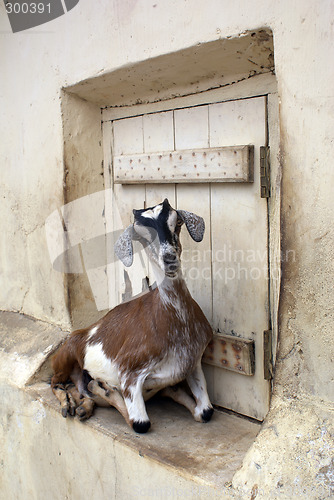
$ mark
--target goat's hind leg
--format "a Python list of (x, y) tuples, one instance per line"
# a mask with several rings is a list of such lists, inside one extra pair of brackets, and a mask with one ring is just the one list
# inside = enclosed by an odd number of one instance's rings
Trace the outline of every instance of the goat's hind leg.
[(186, 391), (180, 384), (178, 384), (174, 386), (169, 386), (165, 388), (160, 392), (161, 396), (169, 398), (178, 403), (182, 405), (188, 409), (195, 418), (195, 413), (196, 405), (195, 401)]
[(206, 381), (200, 363), (193, 372), (188, 376), (186, 380), (193, 395), (192, 398), (181, 384), (167, 387), (160, 392), (162, 396), (167, 397), (184, 406), (190, 411), (196, 421), (204, 423), (210, 421), (214, 410), (210, 402), (206, 387)]

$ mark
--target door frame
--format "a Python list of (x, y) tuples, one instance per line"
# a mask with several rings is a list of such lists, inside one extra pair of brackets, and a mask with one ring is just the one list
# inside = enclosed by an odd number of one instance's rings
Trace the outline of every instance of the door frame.
[(104, 150), (104, 172), (105, 188), (112, 190), (113, 184), (112, 171), (112, 148), (106, 145), (112, 145), (112, 121), (124, 118), (128, 118), (147, 114), (198, 106), (220, 102), (266, 96), (267, 100), (267, 142), (270, 146), (271, 193), (267, 201), (268, 225), (268, 253), (269, 281), (268, 285), (269, 315), (269, 332), (264, 332), (264, 342), (268, 342), (265, 350), (267, 371), (266, 378), (270, 379), (272, 384), (272, 375), (276, 358), (278, 331), (278, 310), (281, 274), (280, 219), (280, 185), (281, 173), (279, 153), (279, 115), (276, 77), (270, 74), (264, 74), (221, 88), (190, 95), (157, 102), (120, 107), (107, 107), (102, 110), (102, 123)]

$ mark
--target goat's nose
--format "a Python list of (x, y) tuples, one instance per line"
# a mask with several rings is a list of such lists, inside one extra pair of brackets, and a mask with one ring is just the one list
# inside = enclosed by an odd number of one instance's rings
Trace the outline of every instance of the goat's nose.
[(163, 258), (164, 258), (165, 263), (174, 263), (177, 257), (176, 258), (176, 254), (172, 253), (166, 253)]

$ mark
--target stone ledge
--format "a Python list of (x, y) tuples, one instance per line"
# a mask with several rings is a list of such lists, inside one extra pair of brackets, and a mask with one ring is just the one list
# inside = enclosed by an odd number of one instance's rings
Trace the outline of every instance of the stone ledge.
[[(6, 400), (7, 412), (4, 416), (6, 422), (10, 420), (8, 414), (16, 415), (16, 420), (20, 419), (22, 414), (28, 413), (35, 424), (33, 442), (28, 428), (32, 423), (23, 422), (25, 447), (36, 447), (36, 440), (42, 444), (45, 439), (45, 429), (51, 436), (55, 425), (62, 428), (62, 433), (52, 441), (53, 451), (62, 446), (62, 442), (69, 440), (74, 428), (77, 436), (76, 448), (86, 447), (88, 438), (107, 443), (114, 461), (116, 456), (115, 447), (120, 446), (124, 453), (143, 460), (144, 476), (150, 477), (150, 471), (153, 467), (155, 471), (154, 478), (147, 483), (140, 478), (138, 484), (144, 493), (149, 488), (159, 488), (160, 482), (159, 478), (171, 477), (176, 481), (185, 482), (189, 491), (194, 487), (205, 493), (202, 498), (210, 491), (214, 497), (219, 491), (219, 498), (223, 498), (223, 491), (227, 498), (231, 498), (233, 492), (225, 486), (231, 484), (234, 475), (241, 466), (246, 453), (254, 441), (260, 429), (260, 425), (245, 419), (216, 410), (212, 421), (207, 424), (196, 423), (185, 408), (169, 400), (157, 397), (147, 403), (147, 408), (152, 424), (150, 432), (144, 435), (139, 435), (130, 430), (121, 416), (114, 408), (97, 408), (93, 417), (84, 423), (72, 418), (63, 419), (60, 413), (59, 405), (47, 382), (50, 378), (50, 356), (64, 340), (68, 334), (53, 326), (16, 313), (0, 313), (0, 390), (2, 398)], [(12, 444), (17, 440), (8, 426), (4, 428), (4, 442), (9, 446), (9, 436)], [(28, 466), (42, 470), (47, 466), (40, 464), (43, 454), (38, 450), (39, 464), (32, 463)], [(123, 462), (118, 468), (126, 468), (119, 472), (121, 478), (129, 464)], [(23, 410), (21, 400), (26, 402)], [(42, 420), (44, 425), (36, 425)], [(100, 458), (89, 457), (94, 461)], [(28, 478), (22, 477), (22, 483)], [(34, 455), (29, 460), (35, 461)], [(56, 473), (61, 476), (61, 469)]]
[(42, 368), (47, 373), (51, 372), (47, 366), (51, 355), (65, 339), (69, 334), (58, 327), (22, 314), (13, 312), (1, 311), (0, 314), (0, 379), (5, 380), (12, 384), (22, 387), (32, 382), (35, 376)]
[[(93, 416), (85, 424), (69, 417), (68, 420), (74, 420), (84, 433), (87, 426), (103, 434), (112, 441), (116, 441), (130, 448), (140, 456), (145, 457), (173, 470), (184, 477), (202, 482), (214, 488), (224, 489), (226, 484), (230, 484), (236, 471), (241, 467), (243, 458), (256, 437), (260, 429), (260, 424), (220, 411), (215, 411), (213, 418), (208, 424), (202, 424), (194, 421), (190, 413), (183, 407), (168, 399), (156, 397), (147, 403), (147, 409), (152, 425), (150, 431), (146, 434), (142, 435), (134, 433), (127, 425), (118, 411), (113, 408), (97, 408)], [(53, 395), (48, 384), (43, 383), (30, 386), (27, 390), (32, 397), (53, 409), (61, 416), (58, 402)]]

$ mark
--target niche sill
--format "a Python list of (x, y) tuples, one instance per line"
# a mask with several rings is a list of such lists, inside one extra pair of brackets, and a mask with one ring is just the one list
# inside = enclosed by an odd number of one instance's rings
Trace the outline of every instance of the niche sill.
[[(191, 415), (185, 408), (170, 400), (164, 398), (157, 397), (147, 402), (147, 409), (151, 422), (151, 428), (147, 434), (136, 434), (127, 425), (118, 411), (113, 408), (96, 408), (93, 416), (85, 422), (76, 422), (83, 428), (88, 425), (109, 438), (120, 442), (136, 451), (141, 457), (145, 457), (157, 462), (161, 465), (177, 469), (179, 474), (190, 479), (203, 481), (215, 488), (224, 488), (230, 484), (236, 471), (240, 468), (243, 459), (247, 451), (255, 439), (260, 429), (260, 424), (240, 417), (216, 410), (212, 419), (208, 424), (202, 424), (194, 421)], [(54, 397), (48, 384), (41, 383), (28, 387), (30, 394), (59, 413), (61, 419), (59, 402)]]
[[(95, 432), (102, 433), (105, 439), (110, 439), (110, 451), (116, 442), (132, 451), (136, 455), (171, 471), (177, 476), (215, 490), (224, 491), (229, 498), (229, 490), (227, 486), (231, 484), (234, 475), (241, 466), (246, 453), (254, 441), (261, 427), (261, 424), (230, 414), (216, 410), (211, 421), (206, 424), (195, 422), (188, 410), (172, 401), (164, 398), (156, 397), (147, 402), (147, 409), (152, 425), (149, 433), (141, 435), (134, 433), (127, 425), (121, 415), (113, 408), (96, 408), (94, 415), (84, 423), (72, 417), (66, 418), (72, 422), (69, 429), (74, 425), (81, 434), (83, 443), (87, 435), (87, 426)], [(34, 401), (39, 401), (47, 410), (46, 414), (58, 415), (60, 424), (64, 422), (59, 405), (51, 390), (49, 382), (51, 374), (50, 365), (50, 356), (69, 334), (54, 326), (16, 313), (2, 313), (0, 315), (0, 379), (9, 387), (15, 385), (20, 388)]]

